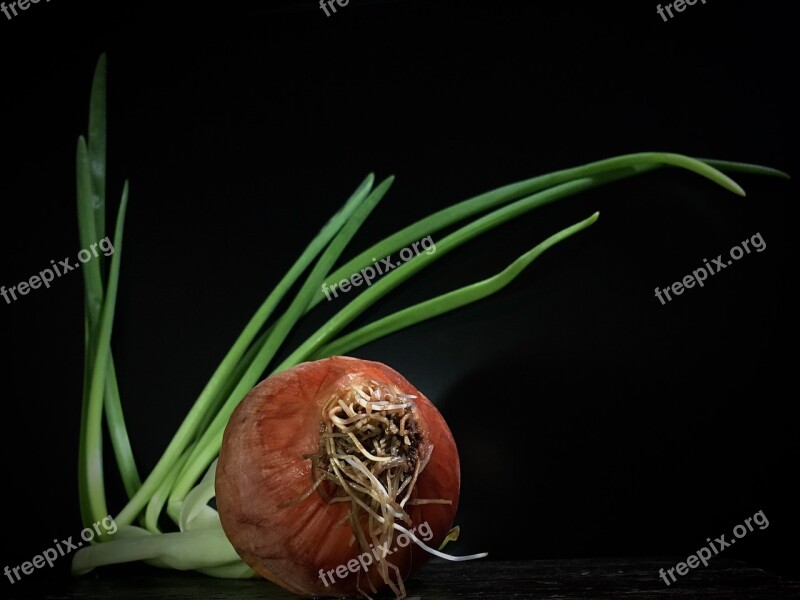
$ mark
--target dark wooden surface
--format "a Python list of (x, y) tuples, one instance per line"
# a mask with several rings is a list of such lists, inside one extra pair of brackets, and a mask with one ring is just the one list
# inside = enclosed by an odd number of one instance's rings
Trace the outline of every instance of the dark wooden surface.
[[(715, 559), (708, 567), (695, 569), (668, 587), (658, 575), (658, 569), (673, 567), (681, 558), (666, 557), (642, 559), (609, 558), (603, 559), (517, 561), (496, 562), (487, 560), (465, 563), (432, 562), (406, 584), (410, 599), (445, 600), (460, 598), (479, 598), (483, 600), (530, 599), (698, 599), (756, 599), (760, 600), (800, 598), (800, 582), (787, 580), (739, 561)], [(260, 580), (219, 580), (192, 573), (167, 572), (154, 569), (108, 570), (80, 579), (21, 581), (13, 586), (4, 585), (0, 597), (25, 599), (44, 598), (51, 600), (81, 600), (107, 598), (119, 599), (149, 597), (176, 600), (200, 598), (229, 599), (289, 600), (297, 597), (270, 583)]]

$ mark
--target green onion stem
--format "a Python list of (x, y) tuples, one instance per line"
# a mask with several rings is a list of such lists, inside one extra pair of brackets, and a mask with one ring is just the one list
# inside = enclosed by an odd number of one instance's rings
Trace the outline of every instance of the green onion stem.
[(131, 498), (141, 486), (141, 481), (133, 455), (122, 408), (115, 367), (111, 350), (109, 350), (107, 373), (105, 381), (104, 408), (107, 425), (114, 455), (127, 497)]
[(84, 405), (86, 409), (82, 423), (80, 437), (84, 442), (79, 468), (79, 484), (86, 494), (84, 499), (86, 503), (82, 508), (84, 522), (88, 516), (89, 523), (98, 521), (108, 516), (106, 505), (103, 471), (102, 440), (102, 417), (107, 368), (110, 355), (110, 345), (118, 286), (124, 220), (128, 199), (127, 181), (123, 191), (114, 234), (115, 251), (112, 257), (108, 284), (98, 326), (96, 351), (91, 371), (91, 378)]
[(144, 507), (152, 495), (173, 468), (182, 453), (197, 433), (197, 427), (204, 419), (205, 413), (217, 402), (221, 391), (229, 385), (229, 375), (234, 370), (247, 349), (275, 308), (300, 276), (350, 218), (369, 194), (374, 178), (370, 174), (352, 195), (345, 205), (321, 230), (256, 312), (212, 376), (173, 437), (162, 456), (140, 488), (114, 520), (121, 525), (128, 525)]
[[(498, 188), (440, 210), (408, 226), (361, 252), (326, 278), (326, 284), (330, 285), (358, 272), (363, 267), (372, 263), (373, 257), (386, 257), (410, 243), (481, 212), (562, 183), (618, 170), (633, 169), (630, 175), (642, 173), (666, 166), (672, 166), (687, 169), (707, 178), (738, 195), (745, 196), (744, 192), (739, 185), (722, 172), (698, 160), (678, 154), (659, 152), (646, 152), (618, 156), (538, 176)], [(325, 297), (321, 290), (309, 306), (309, 310)], [(741, 163), (727, 163), (731, 165), (741, 165)]]
[(202, 435), (193, 454), (189, 459), (175, 485), (170, 503), (180, 502), (215, 456), (214, 447), (219, 448), (216, 444), (210, 442), (222, 421), (226, 422), (233, 409), (249, 390), (255, 385), (289, 333), (296, 323), (303, 315), (312, 297), (319, 288), (323, 279), (362, 224), (384, 196), (393, 182), (393, 178), (387, 178), (376, 188), (358, 208), (337, 235), (320, 258), (290, 306), (277, 322), (273, 330), (242, 378), (217, 414), (209, 427)]
[(335, 340), (320, 348), (308, 359), (313, 360), (336, 355), (344, 355), (370, 342), (418, 323), (446, 313), (484, 298), (502, 289), (517, 277), (523, 270), (548, 249), (594, 223), (600, 214), (596, 212), (588, 218), (551, 236), (521, 256), (499, 273), (486, 279), (460, 288), (388, 315)]
[(145, 510), (144, 527), (152, 533), (156, 534), (161, 533), (158, 523), (161, 513), (168, 500), (170, 492), (179, 473), (179, 469), (181, 469), (185, 463), (195, 445), (191, 443), (175, 463), (175, 467), (167, 475), (150, 499)]

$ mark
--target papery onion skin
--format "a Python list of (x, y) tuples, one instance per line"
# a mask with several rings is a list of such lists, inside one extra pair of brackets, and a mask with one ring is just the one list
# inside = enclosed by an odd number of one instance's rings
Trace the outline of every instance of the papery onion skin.
[[(368, 576), (379, 590), (386, 587), (373, 563), (367, 572), (349, 573), (343, 578), (326, 576), (327, 587), (320, 577), (320, 568), (326, 573), (357, 558), (363, 551), (352, 541), (352, 528), (346, 517), (351, 503), (328, 503), (316, 491), (301, 502), (288, 506), (278, 506), (299, 499), (313, 484), (311, 461), (302, 457), (318, 452), (320, 442), (321, 406), (354, 374), (395, 386), (403, 393), (415, 396), (415, 415), (425, 444), (433, 444), (429, 462), (417, 479), (411, 498), (446, 500), (451, 504), (405, 505), (414, 525), (399, 523), (407, 528), (427, 523), (433, 535), (425, 544), (437, 548), (450, 530), (457, 508), (460, 483), (460, 467), (455, 441), (442, 416), (429, 400), (401, 375), (382, 363), (340, 356), (304, 363), (269, 377), (257, 385), (242, 401), (232, 415), (225, 431), (216, 474), (216, 502), (223, 528), (229, 540), (245, 562), (260, 575), (295, 593), (306, 596), (352, 595), (369, 589)], [(404, 580), (423, 564), (430, 555), (412, 542), (405, 548), (399, 548), (385, 559), (399, 568)]]

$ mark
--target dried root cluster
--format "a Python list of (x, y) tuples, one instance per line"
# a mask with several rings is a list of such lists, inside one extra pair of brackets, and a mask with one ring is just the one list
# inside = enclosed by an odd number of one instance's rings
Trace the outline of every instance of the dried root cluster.
[[(326, 499), (330, 502), (350, 502), (351, 508), (346, 518), (350, 521), (354, 537), (362, 551), (376, 555), (375, 567), (383, 580), (399, 598), (405, 596), (403, 578), (396, 566), (374, 549), (391, 547), (397, 522), (411, 527), (411, 518), (404, 508), (410, 504), (444, 501), (411, 500), (417, 478), (429, 461), (432, 445), (425, 444), (416, 417), (415, 396), (406, 394), (383, 383), (354, 376), (348, 385), (334, 395), (322, 406), (320, 449), (311, 457), (316, 488), (323, 494), (326, 487), (336, 491)], [(377, 590), (367, 577), (372, 593)]]

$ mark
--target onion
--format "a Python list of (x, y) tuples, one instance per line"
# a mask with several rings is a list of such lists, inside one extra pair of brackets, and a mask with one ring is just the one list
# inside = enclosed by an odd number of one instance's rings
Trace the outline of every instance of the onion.
[[(291, 591), (305, 596), (370, 594), (389, 587), (398, 598), (405, 595), (404, 581), (430, 557), (424, 545), (436, 547), (448, 536), (458, 504), (460, 469), (456, 445), (445, 420), (429, 400), (398, 373), (382, 363), (341, 356), (303, 363), (262, 380), (238, 405), (225, 430), (216, 473), (216, 501), (224, 532), (240, 556), (255, 572)], [(418, 531), (410, 537), (402, 531)]]

